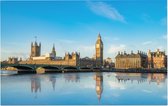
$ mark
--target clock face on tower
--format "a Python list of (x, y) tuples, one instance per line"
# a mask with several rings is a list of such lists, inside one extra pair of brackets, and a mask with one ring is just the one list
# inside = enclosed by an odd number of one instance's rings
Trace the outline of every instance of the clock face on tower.
[(100, 48), (100, 45), (98, 44), (96, 44), (96, 48)]

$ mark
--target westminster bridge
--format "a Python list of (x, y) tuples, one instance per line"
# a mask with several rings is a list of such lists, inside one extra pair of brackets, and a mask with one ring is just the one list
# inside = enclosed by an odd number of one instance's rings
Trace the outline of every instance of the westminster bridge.
[(94, 72), (92, 71), (97, 72), (117, 72), (134, 73), (167, 73), (167, 68), (165, 69), (117, 69), (113, 68), (109, 69), (94, 67), (86, 67), (74, 66), (60, 65), (44, 64), (7, 64), (1, 63), (1, 69), (4, 70), (9, 70), (6, 68), (11, 67), (15, 68), (18, 73), (47, 73), (51, 72), (49, 73), (56, 72)]
[(24, 72), (29, 73), (36, 73), (37, 70), (44, 70), (46, 72), (67, 72), (67, 71), (69, 72), (74, 71), (72, 72), (77, 71), (84, 71), (82, 70), (87, 71), (95, 70), (99, 70), (102, 68), (94, 67), (86, 67), (74, 66), (60, 65), (44, 64), (3, 64), (2, 62), (1, 67), (1, 69), (5, 69), (4, 70), (8, 68), (8, 67), (12, 67), (18, 70), (14, 70), (17, 71), (21, 73), (23, 72), (24, 74)]

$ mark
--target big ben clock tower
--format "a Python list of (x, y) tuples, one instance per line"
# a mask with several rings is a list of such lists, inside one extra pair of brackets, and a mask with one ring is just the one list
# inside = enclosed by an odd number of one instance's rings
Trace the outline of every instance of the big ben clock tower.
[(95, 47), (96, 49), (96, 66), (98, 67), (102, 67), (103, 65), (103, 42), (102, 42), (100, 33), (99, 33), (96, 43)]

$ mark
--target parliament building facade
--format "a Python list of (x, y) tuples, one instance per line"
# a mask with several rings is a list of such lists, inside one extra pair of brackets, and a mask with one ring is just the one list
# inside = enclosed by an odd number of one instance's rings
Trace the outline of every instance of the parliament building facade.
[(61, 59), (56, 58), (56, 53), (54, 44), (51, 52), (51, 53), (46, 54), (41, 56), (41, 43), (38, 44), (35, 40), (35, 44), (31, 43), (31, 51), (30, 58), (28, 60), (19, 62), (21, 64), (47, 64), (58, 65), (73, 66), (90, 67), (102, 67), (103, 65), (103, 42), (102, 42), (100, 33), (99, 32), (98, 36), (95, 46), (95, 51), (96, 49), (95, 57), (97, 58), (80, 58), (80, 53), (76, 52), (69, 53), (65, 53), (65, 54), (64, 58), (59, 58)]

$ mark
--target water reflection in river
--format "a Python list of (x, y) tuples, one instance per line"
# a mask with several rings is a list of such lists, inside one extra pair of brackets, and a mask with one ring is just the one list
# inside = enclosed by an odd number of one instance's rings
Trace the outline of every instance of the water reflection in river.
[[(56, 104), (112, 104), (142, 104), (140, 105), (147, 104), (166, 104), (167, 97), (166, 86), (167, 78), (166, 74), (153, 74), (131, 73), (104, 73), (98, 72), (96, 73), (71, 73), (43, 74), (37, 75), (39, 74), (24, 75), (2, 76), (2, 104), (51, 104), (49, 105)], [(21, 93), (23, 95), (17, 95)]]

